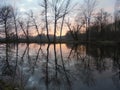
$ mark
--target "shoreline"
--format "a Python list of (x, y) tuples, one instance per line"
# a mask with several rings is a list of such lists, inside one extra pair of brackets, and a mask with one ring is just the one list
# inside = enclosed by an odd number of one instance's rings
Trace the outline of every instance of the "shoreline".
[(56, 40), (55, 43), (52, 39), (49, 43), (48, 40), (40, 40), (42, 41), (38, 40), (27, 40), (25, 39), (13, 40), (6, 41), (5, 39), (1, 39), (0, 41), (0, 45), (2, 43), (30, 43), (28, 44), (32, 43), (43, 44), (64, 44), (62, 43), (69, 44), (89, 44), (100, 45), (109, 46), (113, 46), (120, 45), (120, 41), (106, 41), (108, 40), (104, 41), (82, 41), (78, 40), (80, 41), (69, 40), (65, 40), (59, 41), (61, 40)]

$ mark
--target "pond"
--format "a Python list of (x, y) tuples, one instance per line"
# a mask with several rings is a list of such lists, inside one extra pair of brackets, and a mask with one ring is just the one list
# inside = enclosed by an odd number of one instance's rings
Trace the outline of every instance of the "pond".
[(30, 44), (21, 43), (19, 44), (0, 44), (0, 90), (4, 90), (5, 87), (12, 86), (10, 87), (14, 88), (9, 90), (108, 90), (120, 90), (120, 48), (116, 46), (114, 47), (106, 46), (86, 45), (82, 44), (80, 45), (74, 44), (76, 45), (70, 44), (49, 44), (51, 45), (45, 44), (34, 44), (36, 43)]

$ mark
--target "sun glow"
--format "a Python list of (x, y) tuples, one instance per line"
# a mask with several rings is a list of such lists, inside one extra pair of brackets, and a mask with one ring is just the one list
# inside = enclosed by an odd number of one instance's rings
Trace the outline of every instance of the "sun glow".
[(32, 2), (34, 0), (27, 0), (28, 2)]
[[(37, 31), (33, 30), (31, 32), (30, 30), (30, 35), (33, 36), (37, 36), (38, 35)], [(55, 33), (53, 31), (49, 31), (49, 35), (53, 35)], [(67, 31), (63, 31), (62, 34), (62, 36), (65, 36)], [(60, 32), (58, 32), (57, 31), (56, 36), (60, 36)], [(48, 33), (44, 32), (42, 33), (46, 35)]]

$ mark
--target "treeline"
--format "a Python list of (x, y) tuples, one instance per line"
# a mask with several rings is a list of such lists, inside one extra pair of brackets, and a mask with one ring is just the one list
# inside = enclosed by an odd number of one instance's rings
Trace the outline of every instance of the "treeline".
[[(89, 41), (115, 41), (119, 42), (120, 40), (120, 27), (119, 23), (116, 27), (115, 24), (116, 23), (112, 23), (105, 25), (101, 27), (102, 26), (96, 25), (92, 25), (94, 26), (89, 27), (89, 31), (87, 31), (87, 33), (82, 33), (75, 31), (77, 30), (72, 31), (68, 31), (66, 34), (66, 38), (71, 40), (82, 41), (87, 41), (87, 37), (86, 37), (88, 32), (89, 32)], [(120, 21), (119, 22), (120, 24)], [(115, 29), (116, 28), (118, 29)]]
[[(52, 0), (43, 0), (37, 4), (41, 7), (37, 9), (39, 10), (38, 11), (39, 15), (35, 15), (37, 14), (33, 12), (35, 11), (30, 10), (23, 13), (18, 10), (14, 7), (8, 4), (3, 4), (5, 5), (0, 6), (0, 32), (2, 38), (1, 40), (5, 42), (10, 42), (12, 41), (17, 42), (23, 39), (27, 42), (31, 42), (31, 40), (30, 36), (31, 36), (36, 33), (37, 36), (40, 36), (46, 34), (47, 38), (45, 42), (56, 42), (57, 36), (58, 31), (60, 34), (60, 40), (62, 35), (64, 24), (65, 18), (67, 14), (71, 11), (72, 6), (71, 5), (71, 0), (59, 1), (61, 0), (50, 1)], [(51, 31), (53, 32), (53, 36), (54, 36), (53, 40), (50, 40), (50, 35)], [(41, 42), (41, 37), (39, 37), (39, 42)], [(32, 42), (34, 42), (33, 40)]]
[[(102, 9), (97, 13), (97, 16), (94, 16), (94, 20), (89, 24), (91, 24), (90, 26), (85, 28), (86, 30), (86, 32), (82, 32), (82, 33), (80, 32), (81, 28), (81, 27), (77, 22), (76, 25), (70, 27), (70, 25), (68, 25), (69, 29), (70, 29), (67, 33), (67, 35), (66, 33), (67, 38), (71, 38), (72, 40), (81, 41), (118, 41), (119, 43), (120, 39), (119, 37), (120, 35), (120, 20), (119, 16), (114, 16), (114, 18), (107, 12)], [(84, 27), (84, 25), (81, 26)], [(76, 26), (77, 24), (77, 28)]]
[[(14, 7), (10, 5), (5, 4), (5, 5), (0, 6), (0, 41), (7, 42), (22, 42), (20, 41), (29, 42), (36, 42), (34, 41), (41, 42), (49, 42), (76, 41), (120, 41), (119, 37), (120, 33), (120, 23), (119, 14), (114, 16), (115, 18), (114, 20), (112, 15), (111, 15), (103, 9), (101, 9), (95, 13), (95, 9), (98, 4), (97, 5), (97, 0), (84, 0), (83, 4), (78, 7), (75, 7), (78, 5), (74, 4), (73, 4), (71, 0), (58, 0), (54, 1), (48, 0), (42, 0), (40, 4), (39, 3), (40, 8), (38, 8), (38, 11), (39, 15), (38, 15), (31, 10), (26, 12), (22, 13)], [(68, 30), (68, 31), (64, 37), (63, 35), (63, 30)], [(36, 33), (37, 38), (30, 37)], [(57, 36), (58, 32), (59, 34), (59, 39)], [(53, 35), (51, 35), (51, 32), (53, 32)], [(45, 38), (41, 37), (44, 36)], [(36, 39), (38, 40), (33, 40)]]

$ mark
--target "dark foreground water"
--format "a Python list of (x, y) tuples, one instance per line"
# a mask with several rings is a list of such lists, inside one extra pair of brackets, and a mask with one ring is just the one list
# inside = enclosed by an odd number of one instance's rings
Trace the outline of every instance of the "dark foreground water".
[[(37, 44), (20, 44), (16, 45), (12, 44), (0, 44), (0, 90), (52, 90), (120, 90), (120, 48), (118, 47), (109, 47), (89, 45), (90, 46), (82, 45), (77, 45), (55, 44), (57, 45), (51, 44), (52, 45), (45, 44), (41, 45)], [(8, 89), (8, 88), (12, 88), (13, 89)]]

